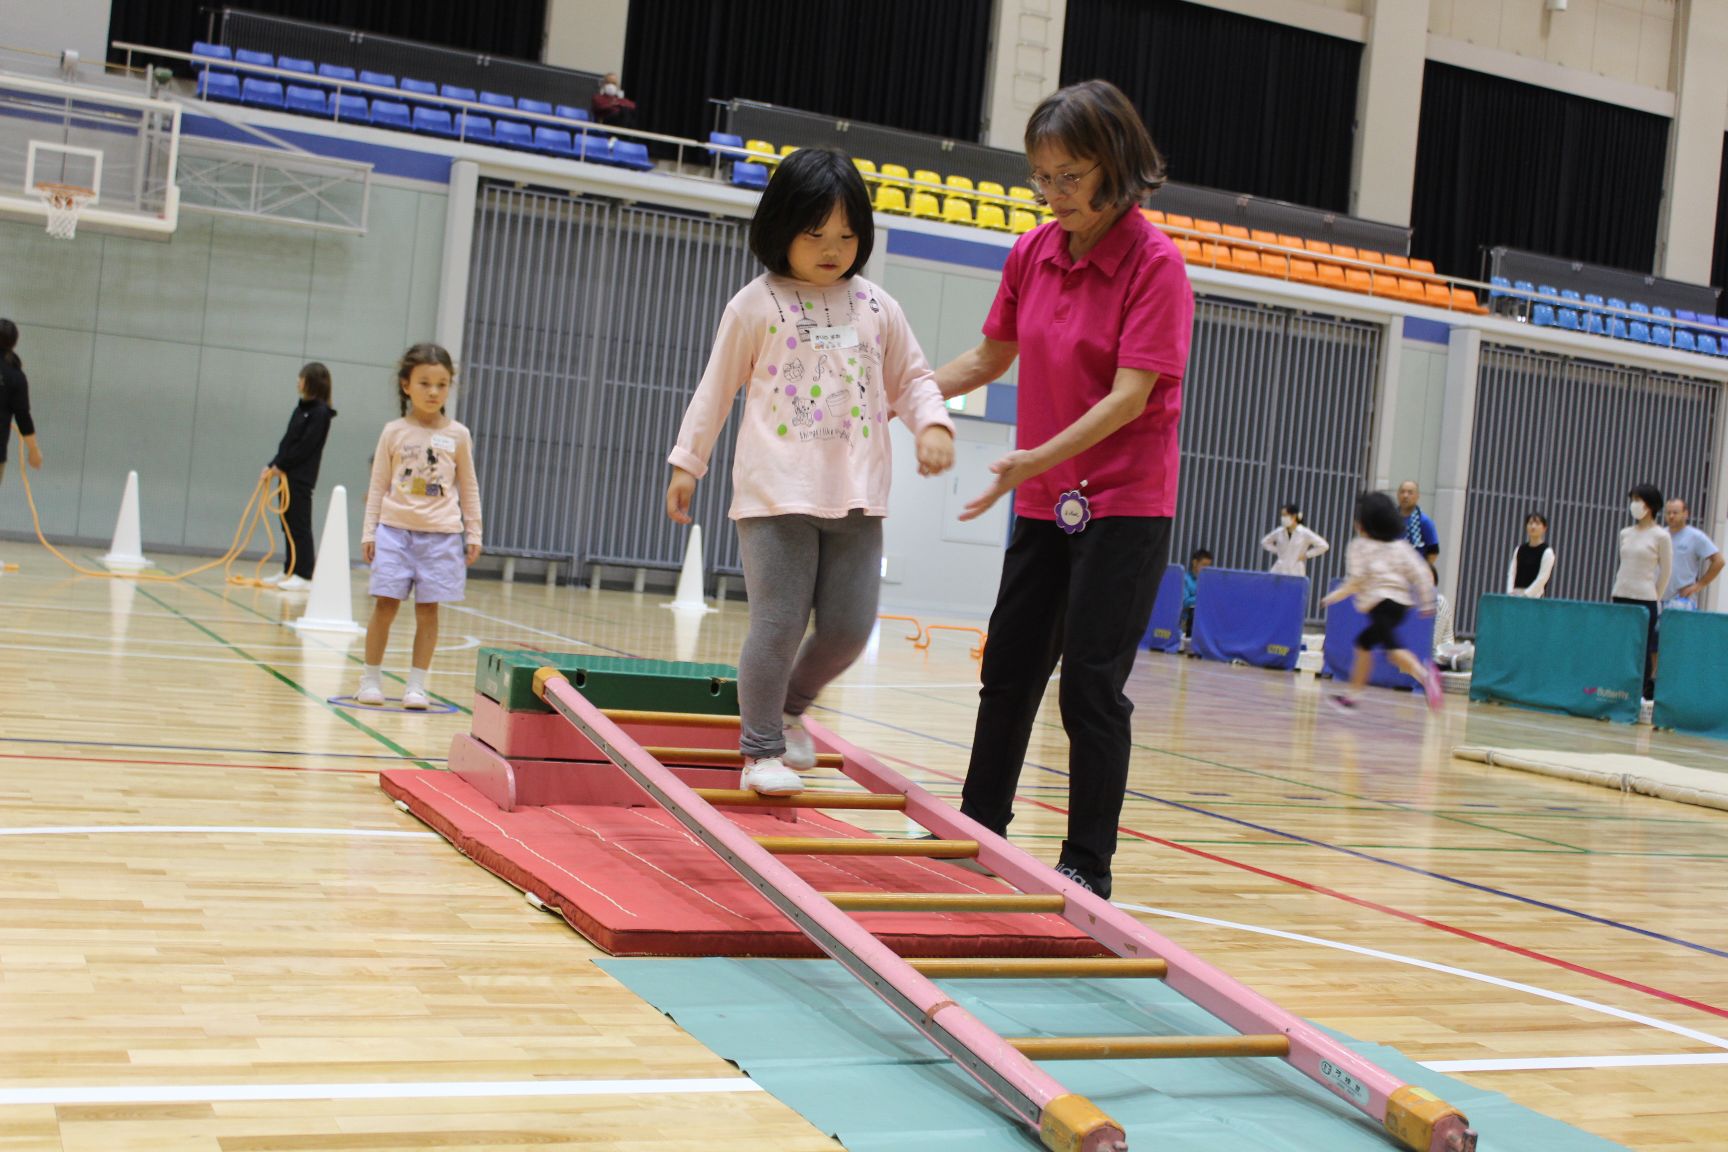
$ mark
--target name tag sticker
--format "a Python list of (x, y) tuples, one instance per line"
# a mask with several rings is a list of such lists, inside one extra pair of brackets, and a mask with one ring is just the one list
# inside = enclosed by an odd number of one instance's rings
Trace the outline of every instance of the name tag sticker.
[(441, 450), (452, 452), (456, 451), (456, 442), (453, 436), (435, 433), (430, 436), (430, 446), (435, 450)]
[(859, 346), (859, 340), (856, 328), (850, 324), (830, 327), (815, 327), (810, 330), (812, 345), (817, 350), (839, 350)]

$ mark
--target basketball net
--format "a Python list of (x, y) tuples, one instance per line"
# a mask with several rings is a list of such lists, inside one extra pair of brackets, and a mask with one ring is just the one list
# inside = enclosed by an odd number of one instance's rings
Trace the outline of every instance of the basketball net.
[(50, 184), (37, 184), (32, 191), (44, 204), (47, 218), (46, 231), (51, 238), (67, 240), (74, 238), (78, 220), (82, 207), (93, 195), (93, 189), (72, 185)]

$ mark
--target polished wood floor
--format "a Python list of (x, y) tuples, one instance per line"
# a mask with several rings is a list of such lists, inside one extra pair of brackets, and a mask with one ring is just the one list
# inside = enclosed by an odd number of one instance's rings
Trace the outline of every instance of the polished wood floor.
[[(356, 714), (325, 701), (355, 689), (359, 644), (288, 631), (285, 596), (215, 583), (138, 586), (72, 578), (35, 545), (0, 542), (0, 560), (23, 565), (0, 581), (0, 1148), (9, 1151), (465, 1148), (830, 1149), (838, 1146), (765, 1093), (733, 1092), (740, 1074), (593, 966), (594, 950), (390, 805), (372, 776), (382, 766), (440, 758), (465, 715)], [(1151, 923), (1292, 1009), (1638, 1150), (1728, 1148), (1728, 814), (1451, 760), (1457, 743), (1636, 751), (1728, 772), (1728, 745), (1449, 701), (1438, 719), (1407, 694), (1377, 693), (1357, 716), (1334, 716), (1312, 679), (1147, 655), (1135, 670), (1136, 746), (1115, 893)], [(745, 616), (735, 603), (680, 638), (657, 596), (474, 582), (467, 603), (446, 613), (432, 688), (466, 705), (478, 645), (598, 646), (644, 656), (734, 660)], [(961, 636), (917, 653), (887, 625), (878, 645), (824, 698), (822, 720), (953, 794), (970, 739), (976, 670)], [(1052, 857), (1063, 827), (1065, 745), (1051, 696), (1032, 744), (1015, 835), (1035, 853)], [(401, 672), (410, 635), (403, 617), (388, 666)]]

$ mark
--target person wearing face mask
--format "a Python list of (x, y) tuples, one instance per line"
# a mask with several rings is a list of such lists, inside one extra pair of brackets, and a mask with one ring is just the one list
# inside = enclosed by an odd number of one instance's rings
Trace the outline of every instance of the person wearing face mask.
[(1527, 541), (1516, 549), (1508, 570), (1506, 594), (1535, 598), (1540, 598), (1544, 595), (1556, 562), (1556, 554), (1547, 541), (1548, 522), (1542, 513), (1532, 511), (1525, 520)]
[(1267, 534), (1262, 540), (1262, 548), (1276, 557), (1271, 572), (1280, 575), (1306, 576), (1306, 561), (1329, 552), (1329, 543), (1302, 523), (1302, 514), (1294, 502), (1280, 506), (1280, 527)]
[(1668, 532), (1656, 519), (1656, 512), (1664, 507), (1662, 494), (1653, 484), (1641, 484), (1630, 489), (1628, 511), (1634, 523), (1619, 532), (1619, 563), (1611, 595), (1612, 602), (1635, 605), (1644, 609), (1648, 616), (1645, 672), (1643, 693), (1644, 699), (1653, 699), (1658, 649), (1657, 623), (1660, 603), (1666, 593), (1673, 567), (1673, 542)]

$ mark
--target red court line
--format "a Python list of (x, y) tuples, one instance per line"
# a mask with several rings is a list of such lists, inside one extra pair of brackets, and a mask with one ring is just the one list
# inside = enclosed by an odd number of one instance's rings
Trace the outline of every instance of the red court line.
[[(1728, 1010), (1644, 984), (1413, 913), (1158, 837), (1126, 826), (1119, 826), (1118, 831), (1145, 841), (1355, 905), (1466, 939), (1722, 1018), (1728, 1018)], [(885, 754), (882, 759), (953, 781), (963, 781), (964, 777)], [(1066, 815), (1069, 810), (1050, 803), (1017, 795), (1016, 799), (1051, 812)]]
[(27, 754), (0, 754), (0, 759), (16, 760), (75, 762), (103, 764), (157, 766), (177, 766), (254, 769), (272, 771), (376, 775), (380, 769), (336, 768), (313, 768), (297, 765), (160, 760), (149, 760)]

